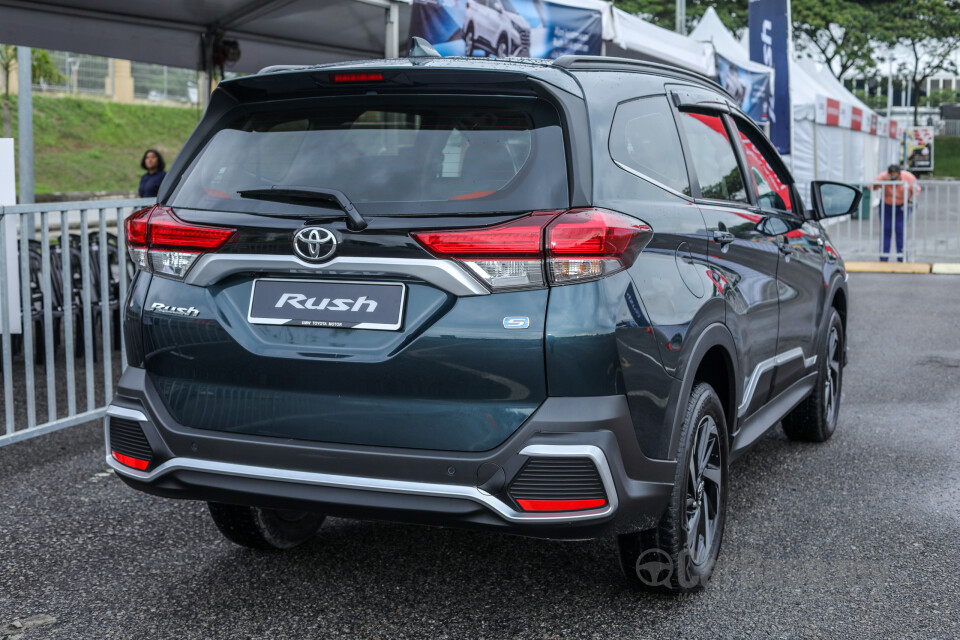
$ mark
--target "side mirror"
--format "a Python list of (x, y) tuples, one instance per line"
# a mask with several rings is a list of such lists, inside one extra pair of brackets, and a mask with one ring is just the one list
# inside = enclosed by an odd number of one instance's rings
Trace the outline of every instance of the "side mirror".
[(810, 184), (814, 210), (818, 219), (848, 215), (857, 211), (862, 198), (862, 190), (847, 184), (827, 181), (815, 181)]
[(497, 12), (502, 14), (504, 10), (503, 6), (500, 2), (496, 1), (498, 2), (494, 2), (494, 8)]

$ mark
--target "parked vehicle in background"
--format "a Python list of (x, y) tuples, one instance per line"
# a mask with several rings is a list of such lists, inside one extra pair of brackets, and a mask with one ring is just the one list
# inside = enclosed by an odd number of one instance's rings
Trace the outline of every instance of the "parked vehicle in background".
[(819, 220), (856, 211), (861, 192), (843, 184), (814, 182), (810, 209), (770, 142), (717, 85), (678, 68), (612, 58), (566, 57), (553, 62), (426, 58), (276, 69), (220, 83), (200, 124), (176, 160), (154, 206), (129, 218), (125, 233), (139, 271), (125, 309), (127, 368), (106, 419), (107, 460), (128, 485), (156, 495), (205, 500), (218, 527), (233, 542), (257, 548), (289, 548), (314, 537), (327, 515), (470, 527), (548, 538), (616, 537), (623, 573), (638, 585), (676, 592), (698, 589), (710, 578), (719, 554), (728, 505), (730, 463), (780, 421), (789, 438), (822, 442), (836, 430), (845, 355), (848, 297), (844, 265)]
[(502, 57), (512, 56), (529, 57), (530, 35), (530, 23), (516, 11), (510, 0), (466, 0), (463, 30), (465, 47), (465, 55), (470, 56), (479, 48), (491, 55)]

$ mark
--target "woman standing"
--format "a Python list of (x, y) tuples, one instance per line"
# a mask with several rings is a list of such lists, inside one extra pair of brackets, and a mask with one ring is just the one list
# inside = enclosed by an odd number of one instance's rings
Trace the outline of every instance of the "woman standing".
[(159, 188), (166, 174), (165, 169), (165, 163), (160, 152), (154, 149), (150, 149), (145, 152), (141, 161), (141, 166), (146, 172), (141, 178), (138, 191), (141, 198), (156, 198)]

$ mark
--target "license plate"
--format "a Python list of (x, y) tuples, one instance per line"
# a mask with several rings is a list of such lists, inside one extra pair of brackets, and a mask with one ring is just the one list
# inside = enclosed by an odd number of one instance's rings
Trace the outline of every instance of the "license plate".
[(401, 283), (378, 283), (258, 279), (254, 281), (247, 321), (254, 324), (284, 325), (355, 329), (396, 330), (401, 327), (405, 297), (405, 285)]

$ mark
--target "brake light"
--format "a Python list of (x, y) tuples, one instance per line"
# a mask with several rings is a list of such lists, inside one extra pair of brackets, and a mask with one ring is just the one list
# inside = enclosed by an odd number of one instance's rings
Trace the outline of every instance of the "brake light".
[(554, 285), (581, 282), (606, 276), (629, 267), (652, 237), (652, 229), (644, 222), (616, 212), (595, 208), (561, 211), (541, 211), (493, 227), (416, 232), (411, 235), (435, 256), (459, 260), (494, 290), (541, 287), (547, 282)]
[(376, 82), (383, 81), (383, 74), (379, 72), (355, 72), (351, 73), (338, 73), (332, 74), (332, 81), (336, 83), (365, 82)]
[(235, 229), (191, 224), (178, 219), (171, 208), (156, 205), (135, 213), (125, 221), (126, 238), (131, 259), (142, 270), (179, 279), (184, 277), (198, 257), (203, 253), (217, 250), (235, 233)]

